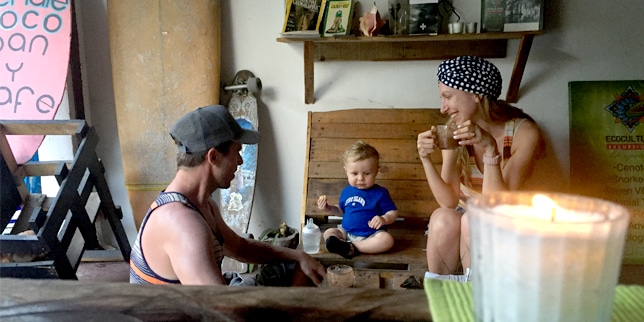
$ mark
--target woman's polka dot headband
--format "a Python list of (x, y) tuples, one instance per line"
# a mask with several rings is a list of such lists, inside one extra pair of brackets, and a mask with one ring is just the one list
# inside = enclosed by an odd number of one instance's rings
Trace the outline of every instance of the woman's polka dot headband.
[(492, 99), (498, 99), (501, 93), (502, 85), (502, 78), (500, 73), (496, 66), (484, 59), (473, 56), (462, 56), (442, 62), (438, 68), (438, 80), (449, 87), (476, 94), (484, 95)]

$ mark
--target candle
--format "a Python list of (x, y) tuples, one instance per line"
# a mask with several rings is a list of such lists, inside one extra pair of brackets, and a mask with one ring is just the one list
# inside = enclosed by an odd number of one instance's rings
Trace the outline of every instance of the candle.
[(468, 215), (470, 220), (473, 300), (476, 320), (484, 321), (610, 321), (614, 290), (618, 280), (626, 233), (630, 215), (625, 207), (603, 200), (563, 194), (538, 194), (527, 192), (497, 192), (472, 198), (468, 203)]

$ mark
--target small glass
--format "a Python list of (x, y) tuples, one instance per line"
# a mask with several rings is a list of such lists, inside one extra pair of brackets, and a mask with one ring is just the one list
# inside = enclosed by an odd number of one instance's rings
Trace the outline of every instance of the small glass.
[(350, 288), (354, 286), (355, 280), (355, 276), (354, 271), (352, 267), (348, 265), (332, 265), (327, 268), (327, 274), (326, 276), (328, 285), (331, 287), (346, 288)]
[(447, 149), (455, 149), (459, 147), (458, 143), (454, 138), (454, 133), (455, 127), (451, 124), (447, 125), (436, 125), (437, 132), (438, 142), (437, 146), (442, 150)]

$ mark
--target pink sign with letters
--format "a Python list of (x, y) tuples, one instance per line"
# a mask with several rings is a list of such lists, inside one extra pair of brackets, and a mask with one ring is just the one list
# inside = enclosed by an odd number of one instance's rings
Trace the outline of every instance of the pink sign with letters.
[[(53, 120), (64, 94), (69, 61), (71, 28), (71, 0), (0, 0), (0, 119), (11, 120)], [(42, 142), (43, 135), (20, 136), (8, 135), (7, 139), (18, 164), (23, 164), (33, 156)]]

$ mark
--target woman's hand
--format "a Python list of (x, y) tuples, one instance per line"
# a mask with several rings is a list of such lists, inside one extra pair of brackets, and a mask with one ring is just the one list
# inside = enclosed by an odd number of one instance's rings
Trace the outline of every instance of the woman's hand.
[(457, 129), (455, 132), (455, 138), (459, 143), (459, 145), (477, 145), (481, 146), (487, 150), (491, 151), (491, 154), (496, 154), (496, 142), (494, 138), (489, 133), (482, 129), (475, 123), (470, 120), (465, 121), (465, 122), (458, 124)]
[(417, 144), (417, 148), (420, 158), (428, 158), (433, 152), (436, 146), (435, 138), (436, 136), (436, 127), (432, 126), (428, 131), (423, 132), (418, 135)]

